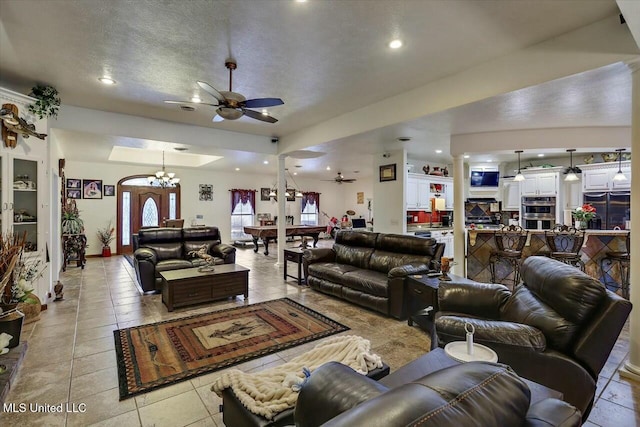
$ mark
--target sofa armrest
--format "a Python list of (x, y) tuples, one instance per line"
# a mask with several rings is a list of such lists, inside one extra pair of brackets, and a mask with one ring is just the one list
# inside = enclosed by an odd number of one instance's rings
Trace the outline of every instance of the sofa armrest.
[(222, 243), (213, 246), (210, 251), (212, 256), (213, 255), (223, 259), (225, 264), (231, 264), (235, 263), (236, 253), (236, 248), (227, 244)]
[(466, 333), (465, 326), (467, 322), (475, 328), (474, 341), (496, 350), (507, 348), (511, 351), (526, 351), (541, 352), (546, 349), (546, 339), (541, 331), (531, 326), (512, 322), (493, 320), (487, 320), (460, 316), (455, 313), (440, 312), (436, 314), (435, 327), (438, 338), (438, 345), (444, 345), (453, 341), (462, 341), (466, 339)]
[(548, 398), (531, 405), (527, 413), (526, 418), (525, 427), (547, 427), (551, 426), (564, 427), (577, 427), (582, 425), (581, 412), (572, 405), (557, 399)]
[(314, 263), (321, 262), (335, 262), (336, 258), (336, 252), (331, 248), (308, 248), (303, 251), (302, 261), (303, 265), (303, 272), (305, 280), (308, 280), (309, 278), (308, 266)]
[(439, 310), (444, 311), (469, 314), (474, 316), (492, 319), (500, 319), (500, 309), (512, 294), (505, 285), (491, 284), (476, 282), (467, 282), (459, 283), (453, 282), (441, 282), (438, 289), (438, 296)]
[(392, 268), (388, 273), (388, 278), (399, 277), (403, 277), (412, 274), (426, 273), (429, 269), (428, 265), (421, 263), (417, 264), (409, 264), (396, 267)]
[(152, 249), (148, 248), (138, 248), (134, 253), (134, 259), (137, 261), (144, 261), (152, 263), (155, 267), (158, 261), (156, 252)]
[(337, 362), (329, 362), (316, 369), (301, 388), (295, 408), (294, 416), (296, 425), (308, 427), (320, 426), (329, 420), (367, 400), (385, 392), (389, 389), (378, 382), (356, 372), (347, 366)]

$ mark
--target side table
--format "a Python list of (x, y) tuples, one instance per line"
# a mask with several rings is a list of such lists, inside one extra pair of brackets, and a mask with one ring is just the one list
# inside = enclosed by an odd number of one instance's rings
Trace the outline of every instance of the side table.
[(62, 234), (62, 243), (64, 259), (63, 260), (63, 271), (66, 271), (66, 267), (69, 262), (75, 260), (77, 267), (81, 267), (83, 270), (86, 263), (85, 252), (87, 245), (87, 240), (85, 234)]
[[(284, 248), (284, 280), (286, 281), (288, 277), (296, 279), (299, 286), (302, 284), (302, 260), (303, 250), (296, 248)], [(289, 275), (287, 266), (289, 260), (297, 264), (297, 276)]]

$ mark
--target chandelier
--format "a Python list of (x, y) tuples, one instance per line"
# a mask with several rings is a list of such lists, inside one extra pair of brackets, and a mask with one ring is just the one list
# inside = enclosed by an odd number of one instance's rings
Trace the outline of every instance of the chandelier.
[(175, 177), (175, 173), (171, 172), (167, 173), (165, 170), (165, 161), (164, 150), (162, 153), (162, 170), (155, 173), (155, 175), (148, 176), (148, 181), (151, 186), (156, 186), (164, 188), (169, 187), (174, 187), (180, 182), (180, 178)]

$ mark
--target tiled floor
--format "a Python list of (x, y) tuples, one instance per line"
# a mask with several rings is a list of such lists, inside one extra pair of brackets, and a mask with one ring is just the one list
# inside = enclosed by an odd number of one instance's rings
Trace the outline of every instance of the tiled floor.
[[(135, 275), (129, 263), (121, 255), (108, 258), (90, 258), (84, 270), (70, 267), (63, 276), (65, 297), (63, 301), (49, 304), (49, 310), (43, 312), (39, 321), (25, 326), (22, 339), (29, 342), (28, 352), (7, 402), (26, 403), (85, 405), (86, 411), (74, 413), (0, 413), (0, 426), (85, 426), (92, 425), (128, 427), (133, 426), (222, 426), (222, 416), (219, 412), (220, 399), (210, 391), (210, 386), (220, 372), (209, 374), (119, 402), (113, 334), (115, 329), (190, 315), (245, 304), (243, 297), (168, 313), (159, 295), (140, 295), (134, 283)], [(297, 285), (292, 279), (283, 281), (283, 266), (276, 267), (275, 250), (268, 256), (245, 249), (238, 249), (236, 262), (250, 268), (248, 304), (287, 296), (352, 328), (346, 334), (361, 335), (371, 340), (373, 349), (394, 369), (423, 354), (429, 349), (429, 339), (422, 331), (403, 322), (387, 318)], [(628, 331), (625, 327), (601, 375), (598, 385), (598, 399), (586, 426), (640, 426), (640, 385), (620, 378), (617, 369), (628, 353)], [(314, 342), (236, 366), (246, 371), (262, 369), (280, 364), (318, 343)], [(319, 245), (330, 245), (333, 241), (321, 241)]]

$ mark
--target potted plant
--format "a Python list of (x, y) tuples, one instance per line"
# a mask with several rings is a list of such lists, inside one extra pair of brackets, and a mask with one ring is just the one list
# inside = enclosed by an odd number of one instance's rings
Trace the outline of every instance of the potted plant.
[(110, 257), (111, 255), (110, 244), (112, 240), (113, 242), (114, 236), (114, 228), (112, 227), (110, 222), (106, 228), (102, 229), (98, 229), (97, 234), (99, 240), (102, 244), (102, 257)]
[(595, 217), (596, 213), (596, 209), (590, 204), (586, 203), (581, 206), (576, 208), (572, 213), (574, 220), (574, 227), (577, 229), (586, 228), (588, 222)]
[(62, 233), (68, 235), (73, 235), (82, 234), (84, 231), (84, 225), (83, 220), (79, 218), (79, 211), (76, 205), (75, 200), (71, 199), (67, 199), (67, 204), (63, 207), (62, 216)]
[(58, 91), (52, 86), (41, 85), (37, 85), (32, 88), (30, 95), (31, 96), (37, 99), (35, 103), (28, 105), (28, 111), (35, 115), (40, 119), (47, 117), (57, 117), (58, 111), (61, 101), (58, 95)]

